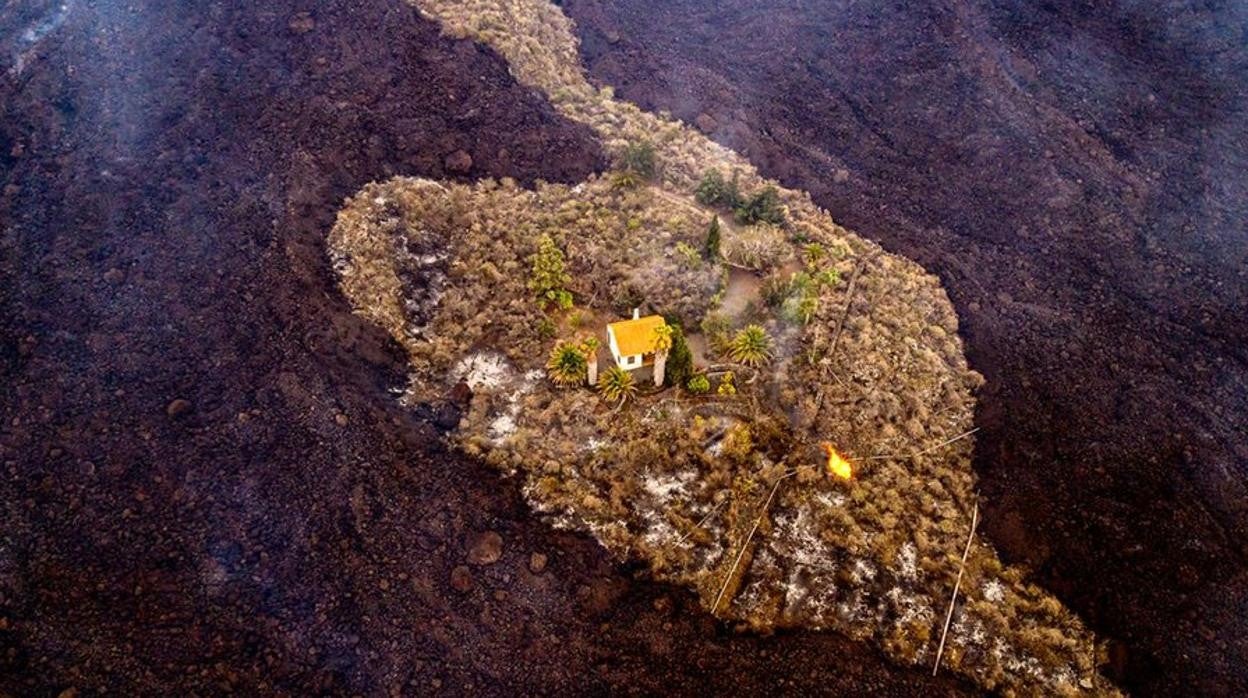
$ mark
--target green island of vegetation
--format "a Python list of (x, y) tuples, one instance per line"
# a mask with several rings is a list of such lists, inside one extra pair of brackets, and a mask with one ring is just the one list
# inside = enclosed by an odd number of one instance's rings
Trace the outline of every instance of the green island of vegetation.
[[(544, 91), (563, 114), (595, 128), (615, 155), (615, 168), (574, 186), (540, 183), (530, 190), (508, 180), (463, 184), (402, 177), (369, 185), (346, 203), (328, 240), (342, 289), (357, 311), (385, 328), (411, 357), (411, 382), (404, 399), (418, 404), (471, 393), (459, 427), (448, 436), (454, 446), (520, 479), (529, 503), (557, 526), (589, 532), (616, 555), (645, 562), (654, 577), (690, 587), (708, 611), (757, 632), (783, 627), (825, 628), (876, 644), (901, 663), (939, 663), (1003, 694), (1114, 694), (1117, 690), (1096, 672), (1105, 650), (1075, 615), (974, 536), (973, 392), (983, 381), (966, 363), (952, 306), (935, 276), (835, 224), (808, 196), (767, 181), (740, 157), (666, 116), (648, 114), (585, 82), (568, 19), (547, 0), (420, 0), (413, 3), (450, 32), (488, 43), (507, 58), (517, 79)], [(834, 474), (829, 449), (853, 466), (849, 479)], [(960, 594), (946, 619), (956, 584)]]

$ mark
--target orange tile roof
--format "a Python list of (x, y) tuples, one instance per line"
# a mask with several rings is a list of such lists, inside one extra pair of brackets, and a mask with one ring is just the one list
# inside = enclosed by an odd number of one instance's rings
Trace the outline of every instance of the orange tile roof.
[(648, 353), (652, 352), (655, 337), (654, 332), (656, 328), (665, 326), (664, 318), (658, 314), (644, 317), (611, 323), (608, 326), (615, 338), (620, 356), (630, 356)]

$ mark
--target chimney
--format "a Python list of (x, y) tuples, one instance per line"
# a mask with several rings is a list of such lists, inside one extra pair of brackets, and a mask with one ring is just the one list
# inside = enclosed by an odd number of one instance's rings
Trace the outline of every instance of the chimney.
[(634, 320), (639, 319), (640, 315), (639, 314), (639, 308), (634, 307), (632, 319), (633, 318)]

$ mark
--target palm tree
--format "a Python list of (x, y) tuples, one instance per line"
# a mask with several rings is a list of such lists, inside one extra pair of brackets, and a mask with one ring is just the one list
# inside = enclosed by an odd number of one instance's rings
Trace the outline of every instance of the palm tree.
[(598, 378), (598, 360), (597, 351), (600, 346), (599, 340), (593, 336), (587, 336), (582, 339), (579, 347), (587, 363), (587, 380), (590, 385), (596, 385)]
[(755, 367), (769, 362), (772, 356), (771, 345), (771, 340), (764, 328), (756, 324), (751, 324), (738, 331), (731, 342), (729, 349), (730, 358), (735, 361), (751, 367)]
[(548, 373), (553, 382), (561, 386), (571, 386), (579, 384), (585, 380), (587, 371), (587, 364), (585, 356), (580, 347), (560, 340), (555, 346), (551, 353), (546, 365)]
[(673, 345), (673, 327), (663, 324), (654, 328), (654, 334), (652, 342), (652, 349), (655, 354), (655, 361), (653, 371), (653, 380), (656, 387), (662, 386), (665, 380), (666, 362), (669, 353)]
[(671, 349), (673, 340), (672, 339), (673, 330), (671, 326), (664, 324), (655, 327), (653, 331), (652, 345), (652, 349), (656, 354), (661, 353), (666, 353)]
[(635, 396), (637, 389), (632, 375), (618, 366), (612, 366), (604, 372), (598, 383), (598, 389), (607, 400), (618, 401), (618, 405), (623, 405), (626, 401)]

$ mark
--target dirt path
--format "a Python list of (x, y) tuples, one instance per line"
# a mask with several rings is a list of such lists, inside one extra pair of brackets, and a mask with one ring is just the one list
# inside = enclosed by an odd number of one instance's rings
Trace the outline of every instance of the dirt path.
[(1248, 547), (1248, 444), (1243, 427), (1248, 408), (1248, 239), (1242, 232), (1248, 216), (1248, 121), (1248, 53), (1239, 39), (1248, 21), (1237, 8), (1175, 1), (1137, 8), (1067, 2), (1028, 4), (950, 0), (919, 5), (749, 1), (601, 3), (567, 0), (563, 8), (577, 22), (590, 75), (648, 111), (666, 109), (751, 159), (763, 174), (810, 192), (838, 221), (939, 273), (958, 309), (971, 364), (989, 379), (979, 403), (976, 468), (985, 493), (984, 530), (1008, 558), (1030, 564), (1041, 582), (1112, 640), (1110, 669), (1133, 693), (1158, 694), (1248, 694)]
[(862, 646), (832, 635), (737, 636), (716, 625), (685, 593), (635, 580), (586, 538), (555, 533), (529, 515), (511, 481), (442, 449), (435, 427), (455, 422), (454, 410), (406, 412), (393, 403), (406, 363), (380, 331), (354, 317), (335, 288), (322, 243), (342, 200), (369, 180), (397, 174), (486, 176), (575, 181), (606, 164), (587, 131), (564, 122), (530, 91), (516, 87), (499, 57), (470, 43), (450, 41), (399, 1), (335, 0), (319, 3), (95, 3), (49, 0), (21, 0), (0, 11), (0, 695), (56, 695), (70, 686), (91, 694), (383, 695), (650, 692), (772, 692), (910, 695), (962, 693), (964, 685), (896, 668)]

